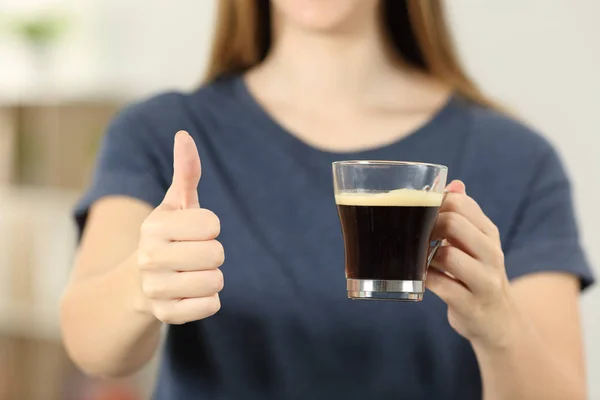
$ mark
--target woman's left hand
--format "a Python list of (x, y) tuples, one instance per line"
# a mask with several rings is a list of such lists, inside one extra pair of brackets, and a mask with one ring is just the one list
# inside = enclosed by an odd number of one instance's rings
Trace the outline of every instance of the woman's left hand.
[(477, 203), (466, 194), (465, 185), (459, 181), (454, 181), (447, 186), (447, 194), (441, 208), (433, 233), (433, 239), (444, 239), (444, 243), (438, 250), (433, 259), (427, 275), (426, 286), (443, 300), (448, 306), (448, 318), (451, 326), (461, 335), (476, 344), (503, 346), (518, 329), (520, 318), (516, 302), (512, 295), (505, 269), (503, 252), (497, 227), (483, 212)]

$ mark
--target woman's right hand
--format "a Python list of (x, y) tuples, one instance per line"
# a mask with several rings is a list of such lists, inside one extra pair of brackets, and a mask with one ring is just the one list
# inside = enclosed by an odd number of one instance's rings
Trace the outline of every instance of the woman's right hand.
[(139, 247), (137, 253), (142, 296), (136, 308), (152, 314), (160, 321), (170, 324), (180, 324), (205, 318), (214, 315), (220, 308), (219, 294), (224, 284), (223, 275), (219, 268), (224, 263), (224, 248), (216, 239), (220, 231), (219, 218), (210, 210), (200, 208), (197, 189), (201, 173), (200, 159), (194, 141), (187, 132), (181, 131), (175, 136), (174, 153), (174, 173), (172, 185), (167, 192), (163, 201), (147, 218), (142, 225)]

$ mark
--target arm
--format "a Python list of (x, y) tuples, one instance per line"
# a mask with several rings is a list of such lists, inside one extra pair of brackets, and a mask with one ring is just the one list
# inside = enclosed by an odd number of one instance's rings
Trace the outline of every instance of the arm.
[(453, 181), (448, 188), (449, 193), (441, 208), (434, 232), (435, 238), (446, 239), (447, 243), (436, 254), (427, 278), (427, 286), (448, 304), (448, 320), (456, 331), (469, 340), (476, 354), (483, 381), (485, 400), (518, 399), (585, 399), (585, 384), (580, 326), (577, 309), (578, 281), (573, 275), (554, 272), (531, 274), (510, 283), (507, 276), (497, 228), (485, 215), (474, 200), (467, 196), (463, 183)]
[(579, 282), (575, 277), (566, 274), (552, 273), (541, 273), (520, 278), (512, 284), (512, 290), (523, 316), (515, 326), (511, 337), (503, 346), (495, 347), (475, 342), (473, 346), (481, 370), (485, 400), (503, 399), (585, 399), (585, 373), (578, 304)]
[(61, 307), (61, 324), (66, 347), (71, 357), (85, 372), (95, 375), (121, 376), (134, 372), (150, 360), (156, 349), (160, 336), (160, 322), (151, 315), (140, 311), (142, 295), (136, 255), (142, 222), (153, 211), (147, 204), (128, 198), (114, 197), (98, 201), (91, 209), (71, 279), (63, 297)]

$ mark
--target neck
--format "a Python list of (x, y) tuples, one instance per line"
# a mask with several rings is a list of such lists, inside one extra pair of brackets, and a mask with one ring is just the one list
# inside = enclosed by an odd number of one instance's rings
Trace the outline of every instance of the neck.
[(335, 32), (309, 32), (293, 25), (276, 22), (273, 27), (276, 38), (268, 57), (258, 68), (256, 73), (270, 78), (266, 84), (275, 90), (286, 90), (280, 94), (288, 97), (301, 92), (306, 98), (307, 89), (322, 102), (343, 99), (347, 102), (363, 99), (371, 93), (379, 95), (393, 79), (398, 79), (399, 71), (398, 64), (392, 60), (379, 26), (376, 14), (370, 18), (363, 18), (362, 24), (354, 24), (353, 29), (341, 29)]

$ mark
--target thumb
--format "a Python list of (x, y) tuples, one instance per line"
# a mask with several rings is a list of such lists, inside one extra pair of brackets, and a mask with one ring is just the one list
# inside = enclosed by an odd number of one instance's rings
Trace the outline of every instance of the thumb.
[(466, 194), (466, 187), (464, 183), (462, 181), (458, 180), (453, 180), (451, 183), (446, 186), (446, 192), (453, 193), (457, 193)]
[(201, 175), (201, 164), (197, 148), (195, 143), (191, 136), (185, 131), (180, 131), (175, 135), (174, 148), (174, 169), (173, 180), (171, 186), (167, 192), (163, 203), (171, 207), (179, 209), (195, 208), (199, 207), (199, 202), (197, 189)]

